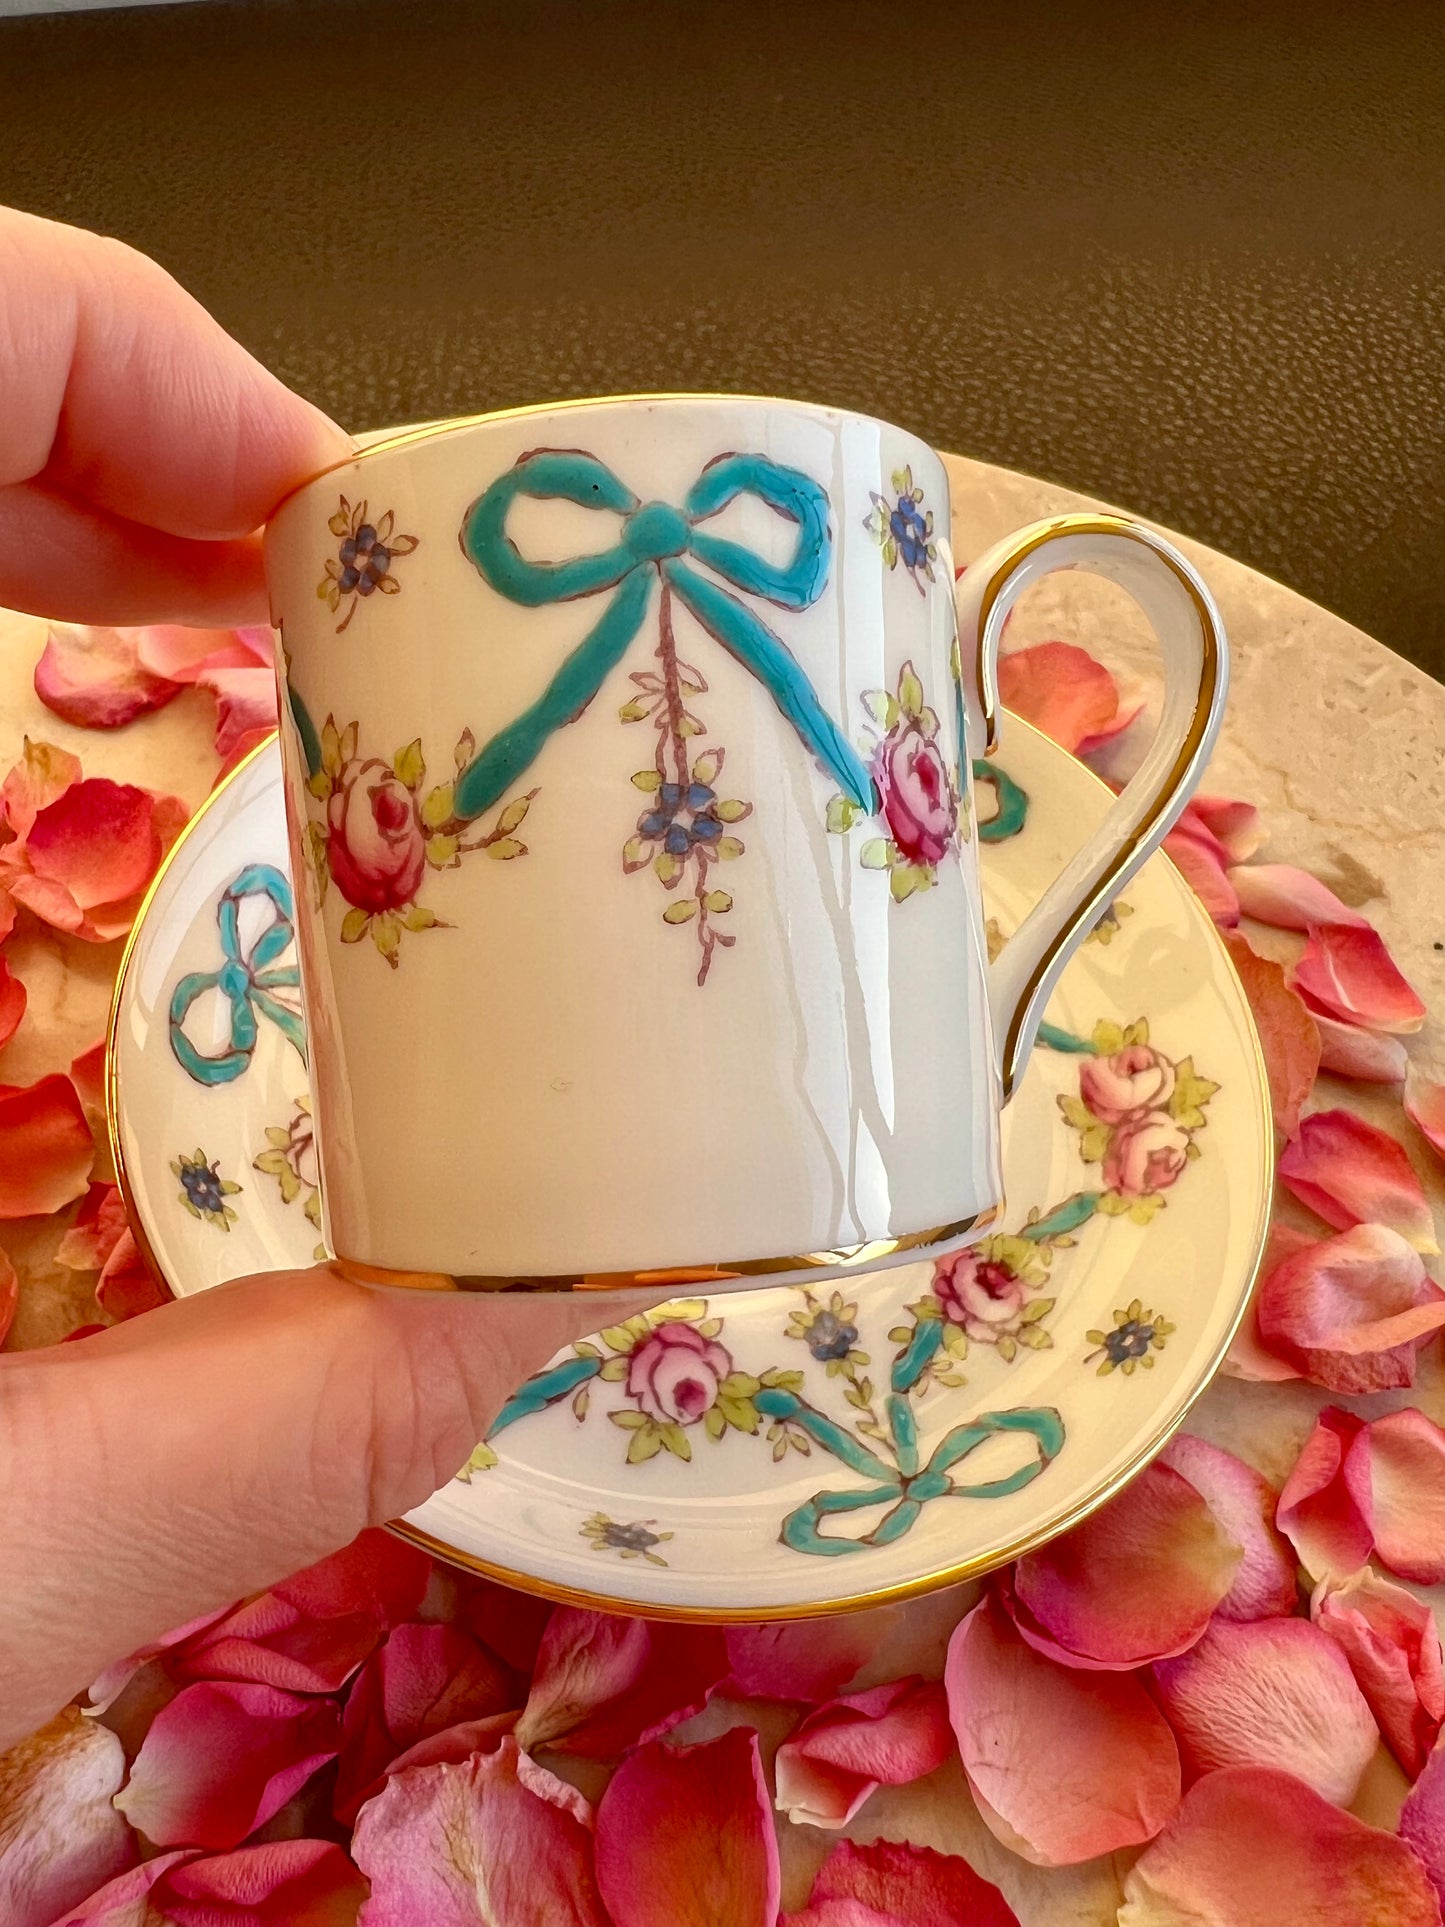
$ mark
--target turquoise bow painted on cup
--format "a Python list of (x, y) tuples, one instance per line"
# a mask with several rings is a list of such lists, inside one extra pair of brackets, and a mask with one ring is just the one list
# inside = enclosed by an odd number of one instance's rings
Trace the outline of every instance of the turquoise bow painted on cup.
[[(724, 583), (794, 612), (816, 603), (826, 584), (830, 562), (829, 501), (825, 490), (810, 477), (758, 455), (726, 454), (706, 465), (679, 509), (662, 502), (642, 503), (600, 459), (582, 452), (544, 449), (524, 456), (470, 507), (463, 522), (460, 546), (492, 588), (512, 602), (530, 608), (615, 591), (598, 622), (561, 665), (540, 697), (485, 745), (459, 777), (454, 798), (458, 816), (471, 821), (498, 801), (533, 762), (552, 733), (577, 719), (621, 660), (643, 625), (655, 581), (675, 595), (707, 632), (765, 687), (804, 743), (858, 807), (871, 812), (876, 806), (873, 782), (862, 760), (824, 708), (791, 651), (751, 609), (692, 565), (700, 562)], [(563, 500), (625, 516), (619, 543), (602, 553), (554, 563), (528, 561), (506, 531), (507, 516), (518, 496)], [(699, 526), (741, 495), (752, 494), (798, 526), (793, 553), (782, 566)]]
[[(224, 963), (215, 971), (189, 973), (176, 984), (169, 1007), (169, 1042), (175, 1058), (195, 1081), (212, 1087), (231, 1082), (247, 1069), (259, 1035), (258, 1015), (275, 1023), (304, 1059), (307, 1053), (303, 1017), (272, 993), (281, 989), (299, 989), (299, 966), (274, 964), (294, 942), (294, 902), (289, 881), (271, 865), (247, 865), (222, 895), (218, 908), (218, 928)], [(184, 1020), (198, 999), (208, 991), (218, 990), (230, 1006), (228, 1047), (212, 1056), (198, 1050), (184, 1031)], [(248, 951), (243, 951), (239, 923), (240, 904), (249, 897), (265, 897), (274, 914)]]

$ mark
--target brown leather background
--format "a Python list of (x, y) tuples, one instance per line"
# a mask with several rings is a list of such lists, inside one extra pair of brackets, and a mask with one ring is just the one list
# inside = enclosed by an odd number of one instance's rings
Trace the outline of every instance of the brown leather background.
[(1410, 0), (953, 4), (939, 0), (700, 0), (690, 7), (625, 0), (233, 0), (212, 4), (0, 22), (0, 199), (121, 235), (156, 254), (262, 357), (353, 427), (561, 395), (643, 388), (744, 388), (850, 403), (910, 424), (941, 445), (1032, 471), (1137, 508), (1266, 569), (1445, 675), (1445, 7)]

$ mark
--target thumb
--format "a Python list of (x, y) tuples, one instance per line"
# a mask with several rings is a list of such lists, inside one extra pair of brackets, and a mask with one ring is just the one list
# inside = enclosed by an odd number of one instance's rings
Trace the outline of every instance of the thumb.
[(376, 1291), (328, 1266), (241, 1280), (178, 1302), (73, 1345), (0, 1358), (0, 1455), (7, 1468), (7, 1510), (0, 1522), (0, 1676), (8, 1685), (0, 1718), (0, 1747), (42, 1722), (114, 1659), (184, 1622), (276, 1581), (347, 1543), (361, 1530), (414, 1508), (456, 1473), (515, 1386), (562, 1345), (654, 1301), (659, 1294), (476, 1297)]

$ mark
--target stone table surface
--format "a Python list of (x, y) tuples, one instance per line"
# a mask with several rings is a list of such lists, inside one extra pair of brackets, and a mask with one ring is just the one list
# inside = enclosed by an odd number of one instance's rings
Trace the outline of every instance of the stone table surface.
[[(1208, 582), (1223, 614), (1235, 665), (1228, 715), (1206, 786), (1257, 803), (1269, 834), (1262, 858), (1310, 869), (1378, 926), (1403, 970), (1432, 1009), (1445, 1007), (1445, 688), (1355, 628), (1277, 583), (1198, 544), (1176, 537)], [(189, 690), (166, 708), (111, 734), (72, 728), (40, 706), (30, 681), (46, 628), (36, 619), (0, 613), (0, 770), (11, 766), (27, 733), (75, 750), (87, 770), (177, 793), (194, 807), (206, 796), (215, 768), (212, 701)], [(1002, 1887), (1026, 1927), (1100, 1927), (1115, 1920), (1128, 1854), (1061, 1871), (1031, 1868), (1001, 1847), (978, 1819), (956, 1760), (914, 1787), (879, 1790), (848, 1831), (859, 1839), (906, 1836), (965, 1856)], [(121, 945), (77, 944), (24, 918), (6, 953), (30, 995), (28, 1018), (0, 1055), (0, 1083), (21, 1084), (68, 1064), (102, 1035)], [(1058, 636), (1082, 644), (1128, 682), (1154, 689), (1154, 644), (1137, 610), (1118, 590), (1093, 578), (1058, 574), (1028, 593), (1011, 624), (1009, 646)], [(1192, 1410), (1189, 1428), (1238, 1452), (1279, 1484), (1327, 1395), (1301, 1382), (1261, 1386), (1222, 1375)], [(1063, 510), (1100, 506), (1061, 488), (999, 467), (951, 456), (954, 556), (964, 562), (1022, 523)], [(95, 1315), (90, 1280), (56, 1265), (57, 1220), (9, 1224), (3, 1241), (21, 1276), (21, 1303), (9, 1346), (51, 1343)], [(957, 1594), (881, 1609), (879, 1678), (937, 1666), (941, 1642), (960, 1610)], [(1445, 1230), (1445, 1183), (1393, 1094), (1324, 1079), (1314, 1101), (1319, 1108), (1346, 1102), (1402, 1138), (1428, 1185)], [(784, 1904), (799, 1906), (830, 1838), (807, 1828), (784, 1829)], [(1355, 1403), (1371, 1414), (1411, 1401), (1445, 1424), (1445, 1382), (1436, 1347), (1424, 1355), (1416, 1388)], [(1353, 1810), (1392, 1826), (1406, 1784), (1382, 1748)], [(1408, 1044), (1412, 1058), (1434, 1076), (1445, 1076), (1445, 1024), (1430, 1021)], [(1148, 736), (1143, 720), (1113, 750), (1120, 774)], [(717, 1703), (693, 1725), (697, 1737), (731, 1718)]]

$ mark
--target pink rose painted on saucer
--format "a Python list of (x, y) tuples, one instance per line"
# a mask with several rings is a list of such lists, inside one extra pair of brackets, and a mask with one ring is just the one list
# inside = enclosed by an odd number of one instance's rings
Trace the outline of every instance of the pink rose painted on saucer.
[(1164, 1203), (1163, 1195), (1201, 1152), (1194, 1139), (1207, 1123), (1206, 1108), (1219, 1086), (1195, 1073), (1192, 1056), (1173, 1061), (1150, 1042), (1148, 1023), (1142, 1018), (1127, 1027), (1101, 1021), (1090, 1036), (1069, 1046), (1082, 1054), (1078, 1095), (1062, 1094), (1057, 1101), (1066, 1120), (1079, 1134), (1079, 1153), (1086, 1164), (1099, 1165), (1105, 1189), (1097, 1195), (1097, 1208), (1111, 1215), (1127, 1215), (1144, 1224)]
[(732, 1369), (732, 1357), (722, 1345), (703, 1336), (692, 1324), (670, 1321), (656, 1328), (632, 1353), (626, 1384), (627, 1391), (646, 1415), (660, 1421), (692, 1425), (716, 1402), (720, 1382)]
[(1103, 1161), (1103, 1174), (1108, 1185), (1121, 1196), (1142, 1197), (1157, 1194), (1173, 1185), (1188, 1162), (1190, 1137), (1167, 1113), (1153, 1113), (1123, 1124), (1114, 1132)]
[(1080, 1095), (1095, 1118), (1112, 1125), (1165, 1108), (1176, 1084), (1174, 1066), (1157, 1050), (1146, 1044), (1135, 1044), (1109, 1056), (1090, 1059), (1080, 1069)]
[(1002, 1335), (1017, 1335), (1023, 1313), (1038, 1282), (1040, 1266), (1022, 1253), (1005, 1251), (1004, 1247), (1021, 1244), (1019, 1239), (990, 1238), (981, 1245), (956, 1252), (938, 1261), (932, 1288), (943, 1317), (961, 1328), (973, 1342), (996, 1345)]

